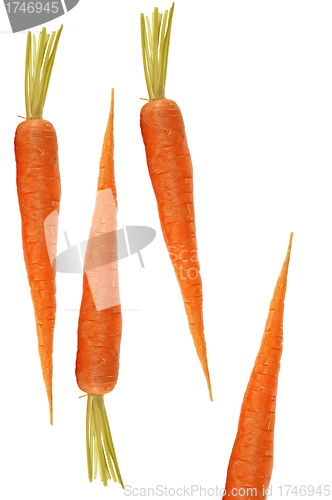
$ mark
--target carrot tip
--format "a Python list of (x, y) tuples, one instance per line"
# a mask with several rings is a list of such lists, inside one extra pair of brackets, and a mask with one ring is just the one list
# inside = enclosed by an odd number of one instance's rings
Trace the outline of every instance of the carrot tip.
[(213, 402), (212, 389), (211, 385), (209, 372), (207, 366), (205, 367), (207, 368), (203, 368), (206, 379), (207, 384), (209, 393), (210, 401)]
[(53, 425), (53, 401), (52, 386), (52, 382), (50, 386), (47, 385), (47, 395), (49, 406), (50, 421), (50, 425)]
[(208, 382), (208, 387), (210, 399), (211, 402), (213, 402), (212, 390), (210, 382)]
[(293, 236), (293, 232), (291, 232), (290, 237), (288, 250), (290, 251), (292, 246)]

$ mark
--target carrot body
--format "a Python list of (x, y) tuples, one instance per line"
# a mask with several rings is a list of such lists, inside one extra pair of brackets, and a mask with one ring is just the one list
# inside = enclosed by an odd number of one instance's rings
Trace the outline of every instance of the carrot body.
[[(273, 465), (273, 452), (275, 417), (278, 380), (283, 341), (283, 323), (284, 303), (292, 240), (292, 234), (286, 257), (274, 291), (261, 344), (244, 397), (240, 415), (237, 433), (229, 463), (225, 488), (226, 492), (225, 497), (263, 500), (266, 496), (266, 491), (270, 483)], [(253, 491), (248, 492), (247, 488), (256, 489), (257, 494)], [(239, 492), (240, 488), (245, 489)]]
[[(22, 222), (22, 241), (24, 256), (36, 320), (39, 352), (43, 376), (49, 402), (52, 423), (53, 408), (52, 397), (52, 376), (53, 366), (52, 362), (53, 340), (56, 307), (55, 290), (55, 272), (52, 268), (50, 258), (50, 246), (54, 246), (51, 253), (56, 254), (57, 228), (57, 216), (59, 209), (61, 189), (60, 184), (57, 137), (52, 124), (48, 121), (40, 119), (23, 121), (17, 128), (15, 138), (15, 151), (17, 171), (17, 190)], [(45, 231), (45, 222), (52, 213), (51, 223), (48, 227), (50, 238), (46, 242)]]
[(122, 328), (122, 318), (119, 291), (117, 256), (117, 202), (114, 173), (114, 136), (113, 132), (114, 110), (114, 88), (112, 91), (111, 108), (103, 144), (99, 170), (97, 194), (94, 213), (85, 258), (83, 284), (83, 291), (78, 328), (78, 345), (76, 363), (76, 375), (79, 388), (88, 394), (86, 426), (87, 460), (89, 481), (93, 480), (93, 470), (99, 470), (102, 482), (106, 487), (108, 479), (112, 478), (124, 487), (116, 456), (104, 403), (104, 394), (111, 392), (115, 386), (118, 378), (120, 347)]
[[(117, 203), (114, 177), (113, 142), (113, 122), (114, 110), (112, 101), (112, 105), (104, 141), (100, 163), (97, 198), (85, 259), (85, 270), (83, 280), (83, 290), (78, 329), (78, 346), (76, 366), (77, 385), (85, 392), (95, 394), (104, 394), (110, 392), (115, 386), (118, 376), (120, 347), (122, 326), (122, 316), (119, 296), (116, 229), (117, 225)], [(98, 268), (98, 255), (101, 261), (105, 263), (105, 255), (108, 255), (110, 264), (103, 265)], [(91, 269), (90, 261), (93, 259), (95, 269)], [(94, 238), (104, 234), (106, 238)]]
[(181, 112), (178, 106), (174, 101), (167, 99), (160, 99), (148, 103), (142, 108), (140, 121), (143, 140), (145, 145), (148, 168), (158, 207), (159, 217), (163, 234), (181, 291), (189, 324), (195, 347), (205, 375), (212, 401), (211, 386), (207, 361), (206, 344), (204, 334), (202, 303), (202, 283), (197, 255), (197, 246), (193, 191), (193, 169), (185, 132), (184, 124)]

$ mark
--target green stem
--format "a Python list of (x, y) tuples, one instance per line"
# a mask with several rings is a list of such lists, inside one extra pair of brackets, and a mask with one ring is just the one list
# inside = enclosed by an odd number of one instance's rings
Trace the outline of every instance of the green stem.
[(157, 7), (154, 10), (150, 24), (148, 17), (141, 14), (141, 36), (143, 64), (146, 82), (150, 101), (162, 99), (165, 99), (165, 90), (167, 70), (169, 46), (174, 6), (174, 2), (169, 12), (166, 10), (164, 15), (160, 14)]
[(112, 478), (115, 482), (119, 482), (124, 489), (124, 487), (116, 456), (104, 402), (104, 395), (88, 394), (87, 414), (86, 423), (86, 436), (87, 456), (88, 474), (90, 482), (96, 478), (98, 469), (104, 486), (107, 486), (107, 481)]
[(55, 57), (59, 41), (63, 26), (59, 30), (51, 35), (46, 33), (46, 28), (43, 28), (39, 35), (38, 43), (37, 45), (35, 35), (31, 36), (31, 32), (28, 32), (26, 52), (25, 73), (25, 95), (27, 120), (43, 118), (43, 111)]
[(92, 421), (93, 417), (92, 410), (92, 398), (88, 398), (87, 408), (86, 429), (86, 443), (87, 455), (88, 475), (90, 483), (92, 481), (93, 469), (92, 467), (93, 463), (93, 442), (92, 438), (91, 427), (93, 427), (93, 423)]

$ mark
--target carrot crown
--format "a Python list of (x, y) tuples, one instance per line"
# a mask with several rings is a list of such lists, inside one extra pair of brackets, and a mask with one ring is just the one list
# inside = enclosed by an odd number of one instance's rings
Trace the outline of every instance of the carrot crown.
[(57, 32), (53, 32), (51, 35), (46, 33), (46, 28), (43, 28), (39, 35), (37, 45), (35, 35), (31, 36), (31, 31), (28, 32), (26, 52), (25, 75), (25, 95), (27, 120), (36, 119), (42, 119), (43, 111), (55, 57), (63, 25)]
[(157, 6), (153, 11), (151, 25), (148, 16), (141, 15), (141, 33), (143, 61), (145, 77), (150, 101), (162, 99), (165, 99), (165, 89), (169, 48), (171, 28), (174, 8), (174, 2), (169, 12), (166, 10), (164, 15), (158, 12)]
[(98, 468), (103, 485), (107, 487), (107, 481), (111, 478), (116, 482), (118, 481), (123, 489), (124, 487), (115, 452), (114, 446), (111, 434), (107, 415), (104, 403), (104, 396), (97, 394), (88, 394), (88, 400), (86, 424), (86, 435), (87, 455), (88, 473), (90, 482), (97, 477)]

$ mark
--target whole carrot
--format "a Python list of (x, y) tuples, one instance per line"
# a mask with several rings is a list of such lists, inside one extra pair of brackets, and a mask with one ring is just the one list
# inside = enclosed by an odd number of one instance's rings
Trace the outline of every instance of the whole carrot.
[(275, 417), (278, 380), (283, 341), (283, 323), (284, 303), (293, 233), (291, 233), (287, 254), (275, 288), (260, 348), (250, 378), (242, 404), (237, 433), (229, 463), (225, 489), (225, 497), (261, 500), (266, 499), (266, 491), (270, 483), (273, 466), (273, 452)]
[(202, 283), (197, 255), (197, 246), (193, 191), (193, 169), (185, 132), (184, 122), (180, 109), (174, 101), (165, 98), (165, 88), (170, 36), (174, 5), (173, 3), (169, 13), (166, 10), (163, 17), (155, 7), (152, 17), (152, 25), (141, 13), (141, 26), (143, 61), (150, 102), (141, 109), (140, 123), (150, 177), (156, 198), (162, 231), (180, 288), (195, 348), (205, 375), (211, 400), (212, 395), (204, 332), (202, 304)]
[(56, 255), (57, 231), (58, 214), (61, 194), (57, 138), (53, 125), (42, 117), (44, 105), (62, 27), (59, 31), (48, 35), (45, 27), (40, 34), (37, 46), (35, 37), (28, 33), (26, 55), (25, 82), (26, 110), (26, 120), (17, 127), (15, 137), (15, 152), (17, 172), (17, 191), (22, 223), (22, 243), (25, 262), (35, 314), (40, 360), (49, 403), (51, 425), (53, 421), (52, 375), (53, 369), (52, 357), (53, 347), (53, 337), (56, 309), (55, 288), (55, 272), (52, 268), (52, 260)]
[(99, 470), (101, 479), (106, 487), (109, 478), (123, 485), (111, 435), (103, 397), (114, 389), (118, 378), (120, 347), (122, 328), (122, 318), (119, 291), (116, 230), (117, 226), (117, 199), (115, 186), (113, 153), (114, 147), (113, 125), (114, 111), (114, 92), (112, 88), (111, 109), (103, 145), (99, 171), (97, 196), (85, 258), (83, 282), (83, 291), (78, 328), (78, 344), (76, 364), (76, 375), (79, 388), (88, 394), (88, 401), (86, 423), (86, 434), (88, 475), (91, 482)]

